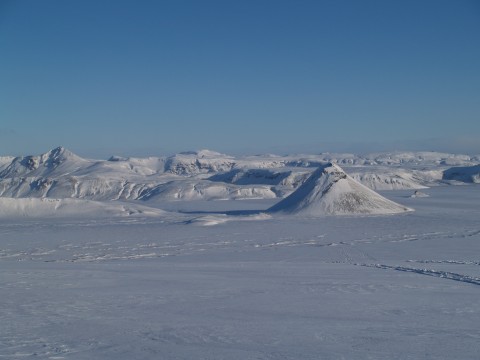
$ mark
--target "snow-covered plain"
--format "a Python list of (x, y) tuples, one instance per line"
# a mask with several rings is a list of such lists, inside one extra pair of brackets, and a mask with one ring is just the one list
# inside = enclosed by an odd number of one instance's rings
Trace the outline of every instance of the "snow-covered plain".
[[(349, 156), (323, 160), (337, 162), (350, 174), (378, 173), (380, 178), (393, 172), (422, 173), (422, 187), (432, 183), (445, 185), (422, 189), (423, 197), (412, 197), (413, 189), (381, 191), (381, 196), (416, 211), (392, 215), (293, 216), (286, 213), (265, 211), (309, 179), (303, 174), (312, 172), (320, 163), (310, 164), (312, 157), (282, 157), (268, 156), (238, 159), (211, 152), (187, 153), (167, 159), (115, 159), (111, 161), (59, 160), (60, 149), (54, 155), (24, 159), (9, 158), (0, 164), (0, 175), (5, 197), (0, 199), (0, 359), (418, 359), (478, 359), (480, 346), (480, 185), (474, 183), (477, 158), (444, 154)], [(199, 184), (241, 188), (264, 185), (277, 197), (260, 192), (239, 202), (224, 194), (225, 201), (210, 201), (221, 197), (217, 191), (214, 197), (177, 197), (177, 201), (158, 195), (164, 179), (170, 190), (182, 182)], [(129, 186), (105, 188), (106, 178), (112, 184), (135, 182), (142, 190), (107, 201), (95, 202)], [(86, 193), (100, 196), (81, 196), (70, 189), (95, 183)], [(26, 199), (28, 185), (38, 199)], [(43, 188), (35, 180), (50, 178)], [(203, 163), (191, 159), (202, 155)], [(18, 192), (7, 184), (17, 183)], [(297, 172), (295, 162), (302, 162)], [(67, 186), (69, 175), (73, 185)]]

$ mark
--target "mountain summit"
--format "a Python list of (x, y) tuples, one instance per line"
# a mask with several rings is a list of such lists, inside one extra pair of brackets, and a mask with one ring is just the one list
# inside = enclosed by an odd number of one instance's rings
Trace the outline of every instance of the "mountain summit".
[(338, 165), (332, 163), (328, 163), (315, 170), (307, 181), (289, 196), (270, 208), (268, 212), (280, 212), (310, 216), (335, 215), (372, 214), (390, 214), (411, 211), (410, 209), (387, 199), (372, 190), (361, 184), (345, 173)]
[(50, 168), (55, 167), (62, 163), (66, 161), (73, 161), (84, 160), (67, 149), (61, 146), (60, 147), (55, 148), (40, 156), (40, 163), (43, 163), (45, 166)]
[(37, 156), (27, 156), (14, 158), (10, 164), (2, 171), (0, 173), (0, 178), (5, 178), (25, 176), (45, 176), (51, 173), (55, 169), (61, 167), (64, 172), (69, 172), (79, 167), (79, 164), (83, 163), (86, 161), (65, 148), (60, 146), (41, 155)]

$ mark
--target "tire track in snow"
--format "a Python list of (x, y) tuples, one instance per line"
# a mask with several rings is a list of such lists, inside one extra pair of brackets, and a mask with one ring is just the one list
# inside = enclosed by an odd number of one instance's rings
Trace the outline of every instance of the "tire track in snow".
[(430, 276), (452, 280), (476, 285), (480, 285), (480, 278), (476, 277), (472, 277), (467, 275), (444, 271), (439, 271), (431, 269), (422, 269), (414, 268), (399, 266), (393, 266), (381, 264), (358, 264), (357, 262), (356, 266), (372, 267), (373, 268), (392, 270), (407, 272)]
[(407, 260), (407, 262), (416, 263), (421, 263), (426, 264), (430, 263), (441, 264), (446, 264), (465, 265), (473, 265), (480, 266), (480, 261), (473, 261), (453, 260)]

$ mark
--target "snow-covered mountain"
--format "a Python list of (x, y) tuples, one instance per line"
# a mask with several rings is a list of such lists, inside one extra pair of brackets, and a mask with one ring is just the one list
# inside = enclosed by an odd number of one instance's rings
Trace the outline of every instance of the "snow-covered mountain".
[(36, 156), (15, 157), (9, 164), (5, 166), (0, 173), (0, 178), (5, 178), (22, 177), (26, 176), (31, 177), (46, 177), (55, 172), (57, 174), (66, 174), (71, 173), (81, 168), (86, 166), (88, 162), (62, 147), (58, 147), (44, 154)]
[(443, 172), (443, 179), (448, 180), (453, 180), (462, 182), (467, 183), (480, 183), (480, 165), (474, 165), (476, 166), (462, 167), (453, 167)]
[(412, 173), (408, 171), (398, 171), (392, 172), (388, 170), (384, 172), (350, 173), (353, 179), (374, 190), (393, 190), (416, 189), (421, 189), (427, 187), (421, 179), (416, 179)]
[(3, 171), (4, 168), (11, 164), (11, 163), (14, 159), (14, 157), (10, 156), (0, 156), (0, 172)]
[(162, 201), (185, 200), (231, 200), (254, 199), (265, 199), (276, 198), (277, 194), (273, 187), (254, 184), (243, 186), (232, 184), (228, 184), (220, 182), (214, 182), (203, 180), (192, 180), (186, 179), (181, 181), (174, 181), (164, 184), (160, 184), (143, 191), (137, 198), (138, 200), (149, 201)]
[(167, 158), (165, 164), (165, 171), (173, 174), (182, 175), (194, 175), (206, 173), (215, 173), (221, 171), (228, 171), (232, 169), (235, 164), (234, 158), (224, 154), (208, 150), (202, 150), (197, 152), (183, 152)]
[(328, 163), (316, 169), (305, 183), (300, 186), (296, 191), (269, 209), (268, 212), (280, 212), (298, 215), (314, 216), (333, 215), (374, 214), (388, 214), (399, 213), (410, 211), (410, 209), (387, 199), (348, 176), (339, 166), (332, 163)]
[(108, 160), (96, 160), (82, 159), (61, 146), (42, 155), (11, 158), (6, 158), (5, 163), (0, 173), (0, 196), (15, 198), (35, 197), (40, 198), (74, 198), (96, 200), (168, 200), (203, 200), (265, 198), (277, 197), (275, 192), (270, 187), (252, 183), (247, 185), (226, 183), (202, 180), (204, 176), (210, 176), (219, 172), (231, 169), (234, 165), (233, 157), (206, 150), (178, 154), (170, 157), (124, 158), (113, 156)]
[(0, 157), (0, 197), (23, 198), (31, 197), (42, 198), (73, 198), (95, 200), (137, 200), (150, 201), (279, 198), (287, 196), (304, 183), (315, 169), (329, 162), (340, 164), (351, 177), (374, 190), (418, 189), (447, 183), (466, 182), (477, 182), (479, 157), (429, 152), (384, 153), (365, 155), (344, 154), (290, 155), (286, 156), (266, 155), (235, 157), (208, 150), (185, 152), (166, 157), (128, 158), (113, 156), (107, 160), (85, 159), (62, 147), (58, 147), (44, 154), (19, 157)]

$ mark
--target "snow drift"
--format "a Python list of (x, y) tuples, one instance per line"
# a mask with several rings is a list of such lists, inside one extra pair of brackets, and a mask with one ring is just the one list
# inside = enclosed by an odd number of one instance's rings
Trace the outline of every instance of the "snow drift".
[(420, 198), (429, 197), (429, 195), (423, 192), (417, 190), (417, 191), (413, 192), (415, 193), (410, 196), (412, 198)]
[(0, 217), (9, 218), (16, 217), (39, 218), (66, 217), (97, 218), (138, 215), (145, 216), (161, 216), (169, 213), (162, 210), (134, 204), (123, 204), (118, 202), (112, 203), (99, 202), (95, 201), (74, 199), (28, 198), (14, 199), (16, 198), (0, 198)]
[(339, 166), (332, 163), (327, 163), (316, 170), (305, 183), (289, 196), (272, 207), (267, 211), (272, 212), (281, 212), (311, 216), (334, 215), (367, 214), (388, 214), (401, 213), (412, 210), (387, 199), (348, 176)]

